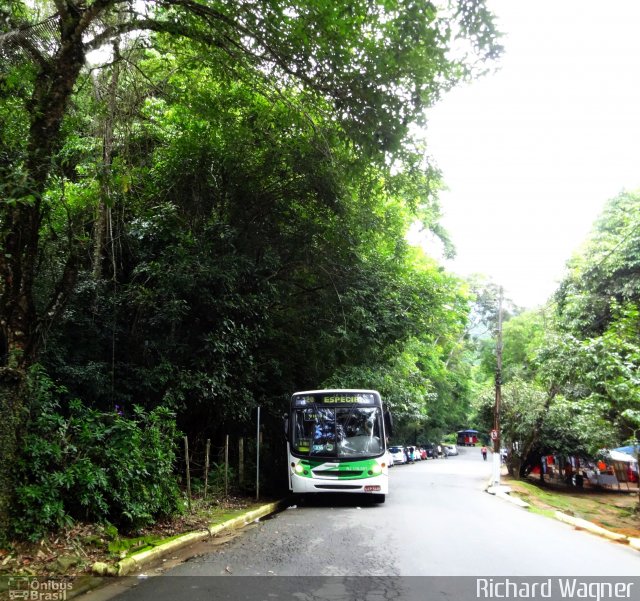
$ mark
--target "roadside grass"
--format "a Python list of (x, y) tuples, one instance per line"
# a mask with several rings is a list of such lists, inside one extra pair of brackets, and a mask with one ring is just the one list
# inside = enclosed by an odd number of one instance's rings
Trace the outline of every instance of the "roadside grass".
[[(191, 513), (192, 519), (191, 524), (196, 524), (191, 529), (205, 528), (216, 524), (220, 524), (261, 506), (261, 503), (246, 503), (241, 507), (231, 508), (224, 506), (218, 506), (199, 500), (194, 500)], [(183, 536), (189, 529), (184, 529), (174, 535), (151, 533), (147, 535), (129, 538), (116, 535), (107, 545), (108, 553), (114, 557), (123, 558), (152, 548)]]
[(640, 539), (640, 513), (637, 491), (615, 490), (611, 491), (593, 488), (580, 489), (546, 483), (544, 484), (530, 480), (516, 480), (504, 475), (504, 483), (512, 488), (512, 493), (528, 503), (530, 511), (551, 517), (557, 511), (592, 522), (612, 531)]
[(193, 499), (191, 510), (135, 532), (121, 533), (111, 524), (99, 524), (77, 523), (64, 530), (54, 533), (37, 542), (15, 542), (5, 549), (0, 548), (0, 599), (6, 587), (7, 577), (22, 576), (48, 578), (60, 578), (71, 581), (89, 573), (93, 563), (98, 561), (110, 563), (170, 541), (192, 531), (201, 530), (227, 521), (263, 505), (252, 499), (241, 497), (229, 497), (223, 499), (206, 501), (199, 499)]

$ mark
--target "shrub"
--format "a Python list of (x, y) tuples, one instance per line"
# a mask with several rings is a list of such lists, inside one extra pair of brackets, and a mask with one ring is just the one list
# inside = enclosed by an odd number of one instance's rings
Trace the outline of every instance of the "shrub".
[(33, 369), (30, 379), (31, 404), (21, 439), (17, 501), (13, 523), (15, 535), (34, 539), (49, 531), (65, 526), (75, 519), (103, 522), (108, 521), (125, 529), (137, 528), (153, 522), (157, 517), (175, 512), (178, 508), (179, 491), (173, 472), (177, 436), (174, 415), (165, 408), (157, 408), (149, 412), (135, 406), (131, 416), (124, 416), (118, 411), (107, 413), (86, 407), (80, 400), (71, 400), (65, 413), (61, 409), (61, 401), (66, 391), (54, 385), (41, 368)]

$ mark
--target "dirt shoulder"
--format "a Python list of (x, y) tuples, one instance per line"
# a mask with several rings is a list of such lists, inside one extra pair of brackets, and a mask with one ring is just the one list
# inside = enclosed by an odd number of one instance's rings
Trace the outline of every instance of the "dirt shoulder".
[(592, 522), (608, 530), (631, 537), (640, 538), (640, 508), (637, 488), (630, 490), (606, 490), (599, 488), (586, 488), (582, 489), (530, 480), (516, 480), (503, 475), (502, 483), (512, 488), (512, 494), (529, 503), (531, 510), (550, 515), (557, 511)]
[(208, 503), (195, 503), (191, 511), (132, 533), (120, 534), (113, 526), (77, 523), (71, 527), (50, 535), (37, 542), (15, 542), (5, 549), (0, 549), (0, 600), (9, 588), (10, 580), (17, 578), (49, 579), (69, 583), (75, 591), (82, 587), (82, 583), (91, 579), (91, 567), (97, 562), (112, 564), (142, 550), (147, 550), (190, 532), (207, 529), (216, 524), (220, 524), (262, 505), (266, 502), (256, 503), (255, 499), (231, 497), (226, 499)]

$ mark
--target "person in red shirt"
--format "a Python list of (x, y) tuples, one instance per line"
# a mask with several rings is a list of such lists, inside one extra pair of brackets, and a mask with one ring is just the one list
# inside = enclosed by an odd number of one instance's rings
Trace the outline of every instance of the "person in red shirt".
[(485, 460), (486, 462), (487, 457), (487, 453), (488, 451), (486, 446), (483, 446), (481, 449), (482, 457), (483, 455), (483, 460)]

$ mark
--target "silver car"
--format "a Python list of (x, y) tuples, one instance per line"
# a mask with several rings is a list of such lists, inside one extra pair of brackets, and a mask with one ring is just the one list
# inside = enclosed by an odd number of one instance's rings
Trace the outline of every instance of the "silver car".
[(388, 449), (385, 453), (385, 461), (388, 467), (393, 467), (394, 465), (394, 460), (392, 455)]
[(445, 455), (450, 456), (454, 456), (459, 454), (458, 451), (457, 446), (454, 444), (446, 444), (448, 445), (444, 445), (444, 451)]

